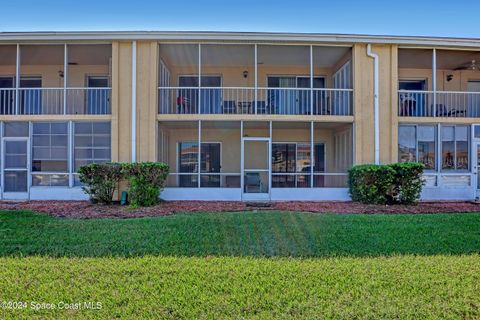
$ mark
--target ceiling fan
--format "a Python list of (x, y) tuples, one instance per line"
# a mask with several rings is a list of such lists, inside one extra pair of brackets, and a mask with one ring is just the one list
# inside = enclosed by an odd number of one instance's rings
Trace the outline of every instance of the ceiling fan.
[(455, 70), (467, 70), (480, 71), (480, 64), (475, 60), (470, 61), (472, 62), (465, 63), (456, 68)]

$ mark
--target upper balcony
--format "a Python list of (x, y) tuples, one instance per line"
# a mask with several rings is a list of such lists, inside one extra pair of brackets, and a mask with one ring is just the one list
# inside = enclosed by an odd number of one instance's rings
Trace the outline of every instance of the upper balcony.
[(351, 47), (338, 47), (295, 45), (238, 44), (192, 44), (162, 43), (160, 46), (158, 96), (160, 114), (205, 114), (294, 115), (326, 115), (345, 116), (352, 115), (353, 103)]
[(398, 115), (405, 117), (431, 117), (464, 118), (469, 117), (473, 118), (480, 117), (480, 52), (471, 51), (420, 49), (399, 49), (398, 58)]
[(111, 91), (110, 84), (111, 80), (111, 44), (75, 44), (43, 45), (0, 45), (0, 115), (69, 115), (73, 114), (88, 115), (103, 115), (111, 113), (110, 101)]

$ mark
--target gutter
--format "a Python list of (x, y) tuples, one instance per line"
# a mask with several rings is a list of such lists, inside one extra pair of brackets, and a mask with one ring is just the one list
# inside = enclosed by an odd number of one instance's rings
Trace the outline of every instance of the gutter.
[(378, 58), (379, 60), (378, 54), (373, 53), (371, 49), (371, 44), (367, 44), (367, 56), (374, 59), (374, 160), (375, 164), (380, 164), (380, 160), (379, 156), (380, 152), (379, 147), (379, 78), (379, 67)]
[(137, 52), (136, 41), (132, 41), (132, 76), (131, 83), (132, 81), (131, 104), (131, 115), (132, 119), (131, 128), (132, 132), (131, 137), (132, 135), (131, 146), (131, 163), (136, 162), (136, 109), (137, 111), (136, 104), (136, 94), (137, 84), (136, 78), (137, 56)]
[(169, 31), (83, 31), (78, 32), (0, 32), (0, 42), (16, 44), (18, 42), (34, 43), (37, 41), (94, 41), (107, 42), (116, 40), (120, 41), (145, 40), (168, 41), (240, 41), (263, 42), (267, 43), (272, 42), (295, 42), (300, 43), (307, 42), (347, 44), (357, 43), (386, 44), (393, 44), (409, 46), (427, 46), (458, 47), (478, 49), (480, 46), (480, 38), (455, 38), (443, 37), (370, 35), (312, 33), (277, 33), (255, 32), (219, 32)]

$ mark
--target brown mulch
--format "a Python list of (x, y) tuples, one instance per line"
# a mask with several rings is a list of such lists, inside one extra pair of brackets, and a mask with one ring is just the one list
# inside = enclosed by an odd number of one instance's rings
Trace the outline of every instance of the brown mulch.
[(367, 205), (351, 202), (336, 202), (332, 201), (310, 202), (291, 201), (287, 202), (271, 202), (269, 207), (257, 206), (243, 202), (209, 201), (165, 201), (153, 207), (133, 209), (128, 207), (117, 205), (94, 205), (87, 201), (30, 201), (18, 202), (0, 201), (0, 209), (17, 210), (30, 210), (49, 214), (53, 216), (73, 218), (128, 218), (154, 216), (163, 216), (177, 213), (202, 212), (227, 212), (257, 210), (271, 210), (305, 212), (324, 213), (355, 213), (376, 214), (380, 213), (393, 214), (438, 213), (449, 213), (480, 212), (480, 203), (466, 202), (421, 202), (416, 205), (409, 206), (401, 205), (390, 206), (378, 205)]

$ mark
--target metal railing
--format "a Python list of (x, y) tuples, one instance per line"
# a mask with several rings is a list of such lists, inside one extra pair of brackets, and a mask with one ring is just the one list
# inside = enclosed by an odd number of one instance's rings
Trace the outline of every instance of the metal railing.
[(424, 91), (398, 90), (398, 111), (399, 116), (412, 117), (480, 117), (480, 93), (476, 92), (434, 91)]
[(267, 88), (227, 87), (159, 87), (159, 114), (267, 114), (290, 115), (352, 115), (353, 89), (321, 89), (299, 88)]
[(111, 114), (110, 98), (111, 94), (111, 88), (17, 88), (0, 88), (0, 115), (48, 115), (75, 114), (88, 114), (92, 115)]

